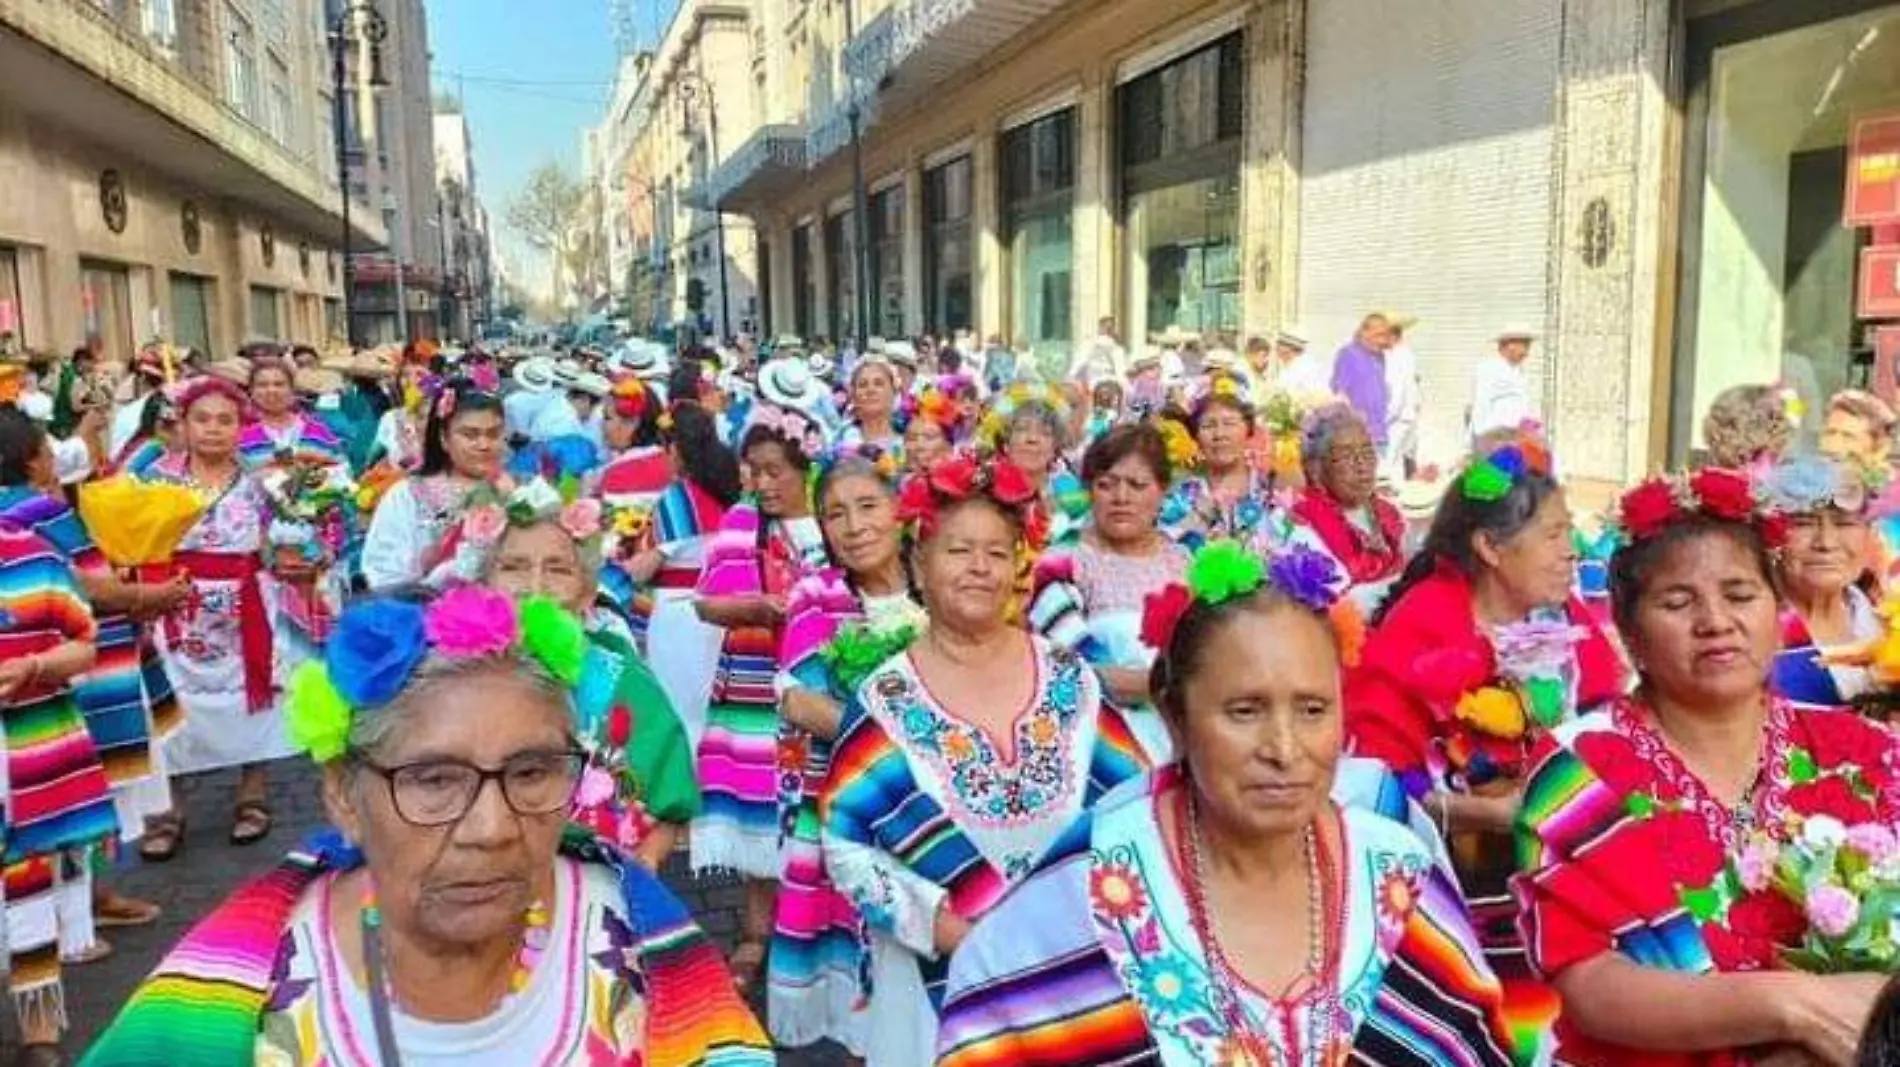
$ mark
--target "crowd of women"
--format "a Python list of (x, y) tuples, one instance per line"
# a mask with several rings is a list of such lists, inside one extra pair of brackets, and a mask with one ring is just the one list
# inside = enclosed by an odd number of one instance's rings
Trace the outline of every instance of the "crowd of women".
[[(1900, 920), (1900, 742), (1881, 721), (1886, 448), (1895, 420), (1872, 396), (1838, 397), (1811, 452), (1769, 388), (1725, 396), (1707, 425), (1712, 464), (1630, 488), (1601, 526), (1574, 514), (1537, 428), (1486, 435), (1422, 510), (1395, 506), (1365, 423), (1346, 403), (1256, 411), (1244, 369), (1212, 368), (1152, 405), (1124, 407), (1120, 385), (1000, 387), (873, 353), (834, 383), (789, 353), (752, 367), (516, 364), (415, 353), (308, 369), (268, 351), (138, 394), (140, 430), (101, 465), (107, 481), (188, 488), (199, 503), (166, 560), (129, 567), (101, 552), (94, 486), (61, 487), (45, 429), (16, 407), (0, 406), (0, 703), (4, 712), (7, 944), (30, 1063), (57, 1063), (60, 966), (99, 954), (98, 927), (153, 917), (104, 886), (124, 848), (163, 863), (186, 841), (172, 776), (236, 768), (233, 843), (272, 832), (267, 763), (299, 751), (319, 764), (330, 828), (193, 927), (88, 1054), (88, 1064), (748, 1064), (828, 1040), (868, 1067), (1132, 1064), (1850, 1065), (1896, 1057), (1894, 1005), (1877, 1006)], [(1844, 916), (1779, 895), (1761, 857), (1834, 832), (1868, 855), (1865, 908), (1889, 910), (1857, 968), (1814, 964)], [(675, 851), (745, 883), (738, 941), (724, 957), (652, 874)], [(516, 397), (562, 406), (549, 434)]]

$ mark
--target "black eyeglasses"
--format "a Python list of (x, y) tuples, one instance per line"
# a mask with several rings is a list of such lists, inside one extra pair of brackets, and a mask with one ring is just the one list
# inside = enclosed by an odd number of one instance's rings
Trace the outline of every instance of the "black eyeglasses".
[(513, 756), (496, 769), (483, 768), (459, 759), (436, 759), (391, 766), (380, 765), (358, 754), (354, 760), (385, 779), (393, 806), (402, 820), (417, 827), (441, 827), (463, 819), (489, 780), (495, 782), (511, 812), (524, 816), (550, 815), (565, 810), (574, 797), (588, 758), (585, 752), (575, 749), (546, 752), (528, 752)]

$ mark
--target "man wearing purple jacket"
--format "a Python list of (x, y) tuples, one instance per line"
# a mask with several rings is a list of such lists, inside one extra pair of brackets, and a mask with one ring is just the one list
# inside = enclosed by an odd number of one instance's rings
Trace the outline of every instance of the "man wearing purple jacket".
[(1364, 419), (1374, 446), (1383, 454), (1388, 439), (1390, 395), (1385, 366), (1385, 353), (1391, 342), (1390, 326), (1385, 317), (1375, 313), (1364, 318), (1353, 340), (1339, 350), (1335, 357), (1331, 386), (1333, 391), (1344, 398)]

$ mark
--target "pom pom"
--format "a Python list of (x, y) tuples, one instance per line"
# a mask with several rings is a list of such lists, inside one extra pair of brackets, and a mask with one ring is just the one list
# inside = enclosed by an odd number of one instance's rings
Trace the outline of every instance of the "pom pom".
[(1363, 615), (1351, 600), (1343, 599), (1335, 602), (1328, 612), (1328, 617), (1338, 644), (1341, 665), (1348, 668), (1357, 667), (1361, 662), (1366, 639), (1366, 628)]
[(1508, 494), (1512, 486), (1511, 476), (1488, 459), (1474, 464), (1467, 470), (1461, 481), (1462, 494), (1468, 499), (1480, 502), (1495, 502)]
[(1488, 462), (1513, 480), (1522, 476), (1526, 470), (1526, 459), (1522, 451), (1517, 446), (1505, 446), (1495, 450), (1488, 458)]
[(484, 587), (471, 585), (454, 588), (427, 607), (424, 624), (429, 642), (444, 656), (464, 659), (500, 654), (512, 649), (519, 638), (519, 628), (514, 605), (507, 597)]
[(1193, 597), (1187, 587), (1177, 583), (1171, 583), (1160, 590), (1146, 595), (1144, 599), (1139, 638), (1147, 646), (1159, 652), (1166, 652), (1180, 621), (1193, 602)]
[(1315, 612), (1327, 612), (1337, 600), (1335, 589), (1341, 576), (1335, 561), (1325, 554), (1305, 547), (1295, 546), (1275, 556), (1268, 568), (1268, 577), (1271, 584), (1289, 598)]
[(322, 661), (310, 660), (300, 665), (292, 674), (288, 682), (285, 706), (285, 725), (291, 743), (320, 764), (331, 763), (342, 757), (347, 749), (352, 717), (350, 705), (332, 682)]
[(1484, 687), (1469, 693), (1459, 700), (1455, 710), (1457, 718), (1481, 733), (1504, 740), (1515, 740), (1522, 737), (1527, 727), (1527, 719), (1522, 702), (1515, 693), (1500, 687)]
[(558, 680), (571, 687), (579, 681), (588, 646), (585, 632), (578, 618), (550, 598), (538, 596), (523, 600), (520, 609), (521, 644), (523, 649), (538, 661)]
[(374, 599), (345, 609), (338, 621), (324, 650), (329, 678), (343, 698), (353, 709), (377, 708), (395, 699), (427, 652), (424, 610), (414, 603), (390, 599)]
[(624, 749), (631, 737), (632, 725), (631, 713), (625, 704), (615, 704), (609, 713), (606, 726), (606, 734), (608, 743), (615, 748)]
[(1235, 597), (1249, 594), (1258, 588), (1264, 579), (1265, 569), (1260, 558), (1249, 553), (1237, 541), (1223, 539), (1210, 542), (1194, 556), (1188, 571), (1187, 584), (1195, 599), (1215, 606)]
[(847, 693), (855, 691), (869, 675), (885, 662), (906, 649), (916, 640), (919, 630), (915, 625), (907, 623), (892, 627), (880, 628), (862, 622), (844, 625), (820, 653), (820, 657), (832, 673), (840, 690)]

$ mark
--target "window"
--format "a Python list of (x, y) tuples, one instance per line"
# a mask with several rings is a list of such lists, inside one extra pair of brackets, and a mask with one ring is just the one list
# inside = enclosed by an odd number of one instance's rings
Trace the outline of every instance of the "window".
[(1074, 338), (1072, 316), (1073, 224), (1076, 130), (1076, 111), (1071, 107), (1005, 132), (1001, 142), (1002, 210), (1007, 343), (1030, 351), (1048, 373), (1061, 374)]
[(905, 188), (900, 184), (874, 194), (870, 199), (871, 291), (874, 303), (870, 313), (874, 331), (886, 337), (898, 338), (906, 335), (904, 315), (905, 286), (903, 255), (905, 199)]
[(857, 335), (858, 302), (856, 298), (857, 264), (855, 253), (855, 229), (852, 213), (844, 212), (829, 219), (826, 224), (826, 257), (831, 308), (829, 319), (832, 341), (839, 342)]
[(792, 263), (794, 299), (794, 330), (800, 337), (809, 338), (811, 329), (817, 320), (817, 304), (816, 281), (813, 270), (813, 239), (812, 226), (800, 226), (794, 228), (792, 240)]
[(175, 47), (177, 37), (177, 24), (174, 0), (145, 0), (141, 7), (141, 28), (144, 34), (155, 43), (167, 48)]
[(96, 337), (102, 342), (106, 358), (128, 362), (133, 354), (133, 331), (128, 272), (123, 267), (90, 261), (81, 261), (81, 285), (82, 319), (87, 337)]
[(179, 346), (197, 349), (208, 354), (214, 352), (210, 329), (212, 302), (212, 279), (186, 274), (174, 273), (170, 275), (172, 341)]
[(18, 259), (16, 249), (0, 245), (0, 351), (16, 351), (23, 346), (25, 329), (20, 286)]
[(290, 100), (290, 74), (288, 68), (282, 61), (272, 57), (270, 61), (270, 77), (266, 127), (271, 136), (282, 145), (291, 146), (294, 137), (292, 112)]
[(1122, 204), (1129, 337), (1139, 340), (1174, 325), (1191, 332), (1238, 332), (1240, 325), (1239, 200), (1240, 140), (1243, 118), (1244, 76), (1241, 37), (1236, 33), (1128, 83), (1119, 90)]
[(250, 288), (250, 331), (253, 338), (273, 341), (282, 339), (279, 306), (280, 291), (272, 288), (256, 286)]
[(333, 298), (324, 298), (323, 303), (323, 313), (326, 339), (333, 340), (344, 339), (345, 335), (343, 321), (341, 300)]
[(967, 155), (925, 172), (924, 329), (945, 338), (957, 330), (970, 328), (972, 321), (972, 247), (971, 224), (972, 192), (972, 161)]
[(225, 49), (228, 103), (253, 122), (260, 118), (256, 41), (252, 27), (235, 6), (227, 3), (225, 8), (226, 18), (226, 34)]

